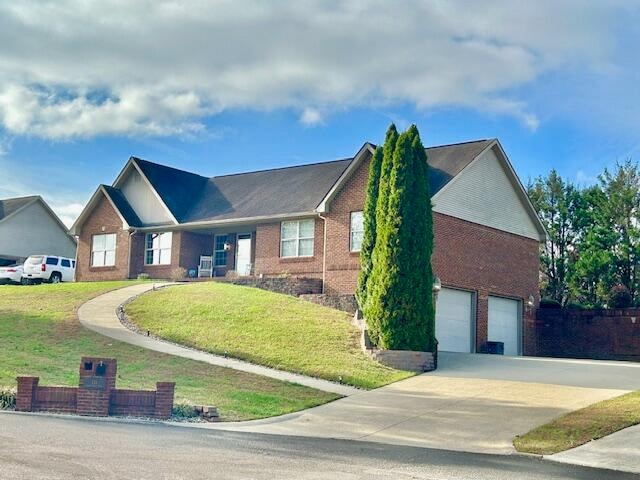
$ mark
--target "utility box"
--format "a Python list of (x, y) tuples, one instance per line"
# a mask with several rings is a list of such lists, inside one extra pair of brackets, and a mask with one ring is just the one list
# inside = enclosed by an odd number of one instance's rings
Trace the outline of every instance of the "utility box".
[(79, 375), (80, 379), (77, 397), (77, 415), (104, 416), (109, 416), (109, 405), (111, 393), (115, 388), (117, 369), (117, 363), (116, 359), (95, 357), (82, 357), (80, 365)]
[(485, 353), (490, 354), (500, 355), (504, 355), (504, 342), (492, 341), (487, 341), (485, 344)]

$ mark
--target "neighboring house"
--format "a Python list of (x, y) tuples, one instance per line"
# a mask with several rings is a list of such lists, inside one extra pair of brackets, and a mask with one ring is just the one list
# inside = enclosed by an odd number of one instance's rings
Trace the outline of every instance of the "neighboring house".
[(75, 258), (76, 248), (76, 241), (68, 232), (66, 227), (57, 216), (40, 196), (23, 197), (0, 200), (0, 266), (23, 261), (31, 254), (47, 254)]
[[(323, 280), (325, 294), (350, 294), (354, 293), (359, 267), (359, 250), (362, 237), (362, 211), (373, 144), (366, 143), (351, 159), (208, 178), (132, 157), (111, 186), (100, 185), (71, 230), (79, 239), (77, 280), (131, 279), (143, 272), (158, 278), (168, 277), (174, 268), (196, 269), (201, 255), (213, 255), (215, 276), (233, 270), (239, 275), (311, 277)], [(539, 246), (546, 233), (498, 140), (492, 139), (428, 148), (435, 235), (434, 270), (443, 284), (437, 303), (437, 335), (441, 350), (471, 352), (482, 349), (487, 340), (504, 341), (507, 355), (523, 352), (523, 318), (531, 315), (530, 303), (537, 303)]]

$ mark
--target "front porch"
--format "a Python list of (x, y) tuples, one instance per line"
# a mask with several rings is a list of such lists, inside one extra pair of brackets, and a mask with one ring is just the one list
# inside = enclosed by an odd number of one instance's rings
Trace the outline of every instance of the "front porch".
[(232, 231), (221, 230), (202, 232), (182, 232), (180, 246), (180, 266), (186, 270), (187, 278), (194, 279), (206, 279), (216, 277), (224, 277), (232, 273), (236, 276), (241, 277), (252, 276), (255, 272), (255, 243), (256, 231), (255, 227), (249, 227)]

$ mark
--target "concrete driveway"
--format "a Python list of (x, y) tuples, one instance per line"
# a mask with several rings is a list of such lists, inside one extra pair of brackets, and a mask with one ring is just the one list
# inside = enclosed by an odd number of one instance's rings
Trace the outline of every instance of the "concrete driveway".
[(640, 364), (627, 363), (533, 358), (516, 358), (482, 355), (441, 353), (438, 371), (411, 378), (373, 391), (360, 393), (307, 411), (271, 419), (237, 423), (207, 425), (202, 427), (229, 430), (288, 435), (359, 440), (394, 444), (486, 453), (513, 453), (512, 441), (514, 437), (569, 411), (640, 388)]

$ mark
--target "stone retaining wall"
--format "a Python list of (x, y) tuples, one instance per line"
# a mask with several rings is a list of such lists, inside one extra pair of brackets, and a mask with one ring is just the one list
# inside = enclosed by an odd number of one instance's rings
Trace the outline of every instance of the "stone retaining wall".
[(359, 312), (356, 312), (353, 317), (352, 324), (361, 330), (360, 343), (362, 351), (373, 359), (382, 364), (391, 368), (420, 373), (430, 371), (437, 369), (437, 352), (428, 352), (404, 350), (381, 350), (373, 346), (367, 332), (365, 320), (359, 316)]
[(351, 314), (355, 313), (358, 307), (356, 302), (355, 295), (351, 294), (301, 294), (300, 298), (313, 303), (343, 311)]
[(236, 278), (214, 278), (215, 281), (230, 283), (237, 285), (248, 286), (294, 296), (298, 296), (306, 294), (318, 294), (322, 292), (322, 280), (313, 278), (281, 277), (240, 277)]

